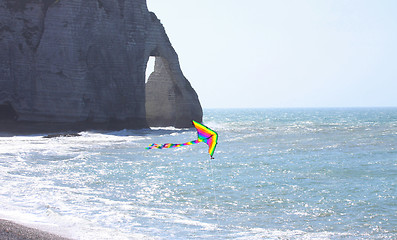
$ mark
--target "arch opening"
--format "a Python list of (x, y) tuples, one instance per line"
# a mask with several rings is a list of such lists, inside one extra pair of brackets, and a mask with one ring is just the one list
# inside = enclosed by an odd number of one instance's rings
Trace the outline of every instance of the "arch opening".
[(154, 71), (155, 62), (155, 58), (154, 56), (150, 56), (147, 63), (145, 75), (145, 83), (147, 83), (149, 78), (152, 72), (153, 73)]

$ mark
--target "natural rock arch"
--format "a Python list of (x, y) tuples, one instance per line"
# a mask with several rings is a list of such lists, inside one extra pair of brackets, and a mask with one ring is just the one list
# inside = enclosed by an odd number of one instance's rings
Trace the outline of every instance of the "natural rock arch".
[(150, 56), (155, 56), (155, 62), (154, 70), (150, 75), (146, 84), (145, 91), (145, 98), (146, 116), (149, 126), (164, 126), (187, 127), (191, 127), (191, 120), (202, 122), (202, 109), (196, 93), (188, 81), (184, 76), (180, 67), (178, 56), (171, 44), (159, 19), (151, 12), (151, 24), (148, 39), (146, 49), (147, 49), (145, 58), (147, 63)]
[(145, 95), (146, 118), (149, 126), (155, 127), (162, 126), (191, 127), (191, 120), (202, 121), (202, 111), (197, 96), (187, 80), (186, 80), (182, 74), (173, 72), (169, 62), (166, 58), (156, 55), (155, 60), (154, 70), (150, 75), (146, 84)]

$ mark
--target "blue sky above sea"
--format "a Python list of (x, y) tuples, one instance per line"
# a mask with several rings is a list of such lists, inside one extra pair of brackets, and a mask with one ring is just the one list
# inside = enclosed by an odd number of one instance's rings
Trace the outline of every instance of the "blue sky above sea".
[(397, 2), (389, 0), (371, 1), (352, 0), (320, 1), (309, 0), (297, 1), (288, 0), (274, 1), (252, 0), (248, 2), (221, 0), (217, 1), (147, 0), (148, 8), (156, 14), (163, 24), (174, 47), (178, 54), (182, 70), (198, 94), (203, 108), (244, 108), (248, 107), (267, 108), (324, 107), (397, 107), (397, 72), (395, 68), (397, 64), (397, 14)]

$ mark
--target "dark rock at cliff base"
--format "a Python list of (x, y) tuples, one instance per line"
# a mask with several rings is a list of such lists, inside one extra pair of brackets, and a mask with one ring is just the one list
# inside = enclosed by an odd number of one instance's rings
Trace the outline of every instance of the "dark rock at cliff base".
[(82, 136), (81, 134), (77, 133), (65, 133), (61, 134), (50, 134), (42, 137), (45, 138), (52, 138), (67, 137), (77, 137)]
[[(145, 0), (25, 0), (21, 1), (9, 0), (0, 0), (0, 122), (14, 123), (20, 126), (35, 124), (48, 123), (54, 126), (79, 126), (83, 128), (95, 128), (105, 126), (112, 129), (131, 128), (143, 128), (149, 126), (162, 126), (191, 127), (191, 120), (202, 121), (202, 109), (196, 93), (181, 71), (177, 54), (171, 44), (162, 25), (154, 13), (148, 11)], [(148, 60), (150, 56), (156, 57), (156, 70), (145, 87), (145, 73)]]

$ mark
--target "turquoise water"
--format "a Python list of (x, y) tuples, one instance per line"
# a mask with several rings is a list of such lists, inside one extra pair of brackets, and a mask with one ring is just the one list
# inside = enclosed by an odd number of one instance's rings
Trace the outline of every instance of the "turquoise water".
[(397, 239), (397, 108), (363, 109), (213, 109), (204, 111), (205, 124), (219, 133), (219, 142), (212, 161), (209, 157), (205, 143), (173, 149), (151, 150), (144, 149), (152, 143), (181, 143), (194, 140), (196, 132), (188, 129), (158, 128), (150, 130), (126, 130), (115, 132), (82, 132), (82, 137), (45, 139), (38, 135), (32, 136), (0, 137), (0, 217), (9, 219), (61, 234), (76, 239), (296, 239)]

